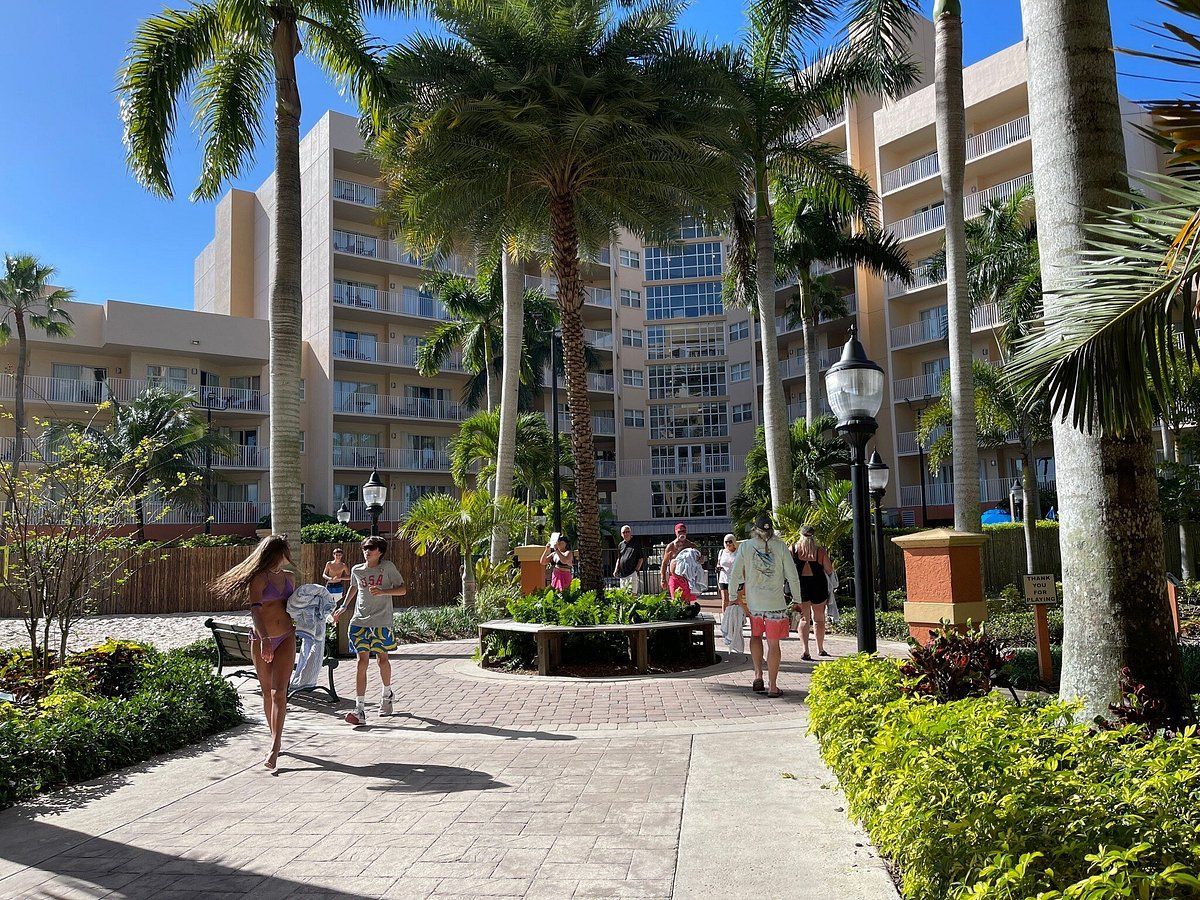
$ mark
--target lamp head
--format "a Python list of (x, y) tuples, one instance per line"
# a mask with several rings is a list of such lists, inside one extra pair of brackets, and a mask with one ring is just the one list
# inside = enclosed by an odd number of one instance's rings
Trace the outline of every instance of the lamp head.
[(387, 498), (387, 487), (379, 478), (377, 471), (373, 470), (370, 475), (368, 481), (363, 485), (362, 492), (365, 503), (370, 507), (382, 507)]
[(826, 372), (826, 396), (832, 410), (840, 424), (853, 420), (874, 419), (882, 403), (884, 384), (884, 374), (882, 369), (867, 357), (863, 348), (857, 337), (857, 327), (852, 325), (840, 359)]
[(882, 460), (876, 448), (873, 452), (867, 466), (868, 482), (870, 491), (882, 494), (887, 488), (890, 476), (890, 469)]

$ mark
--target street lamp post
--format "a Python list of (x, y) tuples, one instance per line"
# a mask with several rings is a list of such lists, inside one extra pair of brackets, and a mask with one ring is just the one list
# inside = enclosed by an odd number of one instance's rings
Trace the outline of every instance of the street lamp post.
[(552, 478), (553, 500), (553, 526), (555, 532), (562, 534), (561, 499), (560, 442), (556, 345), (559, 347), (559, 355), (561, 355), (561, 329), (555, 328), (551, 334), (550, 351), (550, 365), (552, 412), (553, 469)]
[(857, 337), (857, 327), (852, 325), (840, 359), (826, 372), (826, 395), (831, 408), (838, 420), (837, 431), (849, 445), (851, 452), (851, 466), (857, 643), (859, 652), (873, 653), (877, 650), (875, 616), (871, 580), (871, 555), (868, 531), (870, 516), (865, 446), (878, 427), (876, 418), (883, 396), (884, 374), (881, 368), (869, 359)]
[(379, 478), (377, 471), (373, 470), (362, 489), (363, 498), (368, 512), (371, 518), (371, 536), (379, 535), (378, 524), (379, 518), (383, 511), (387, 493), (387, 487)]
[(867, 471), (870, 495), (874, 503), (874, 527), (878, 603), (881, 609), (887, 604), (887, 588), (885, 570), (885, 546), (882, 516), (882, 500), (888, 485), (890, 473), (889, 467), (884, 463), (875, 448), (867, 465)]
[(336, 513), (336, 517), (338, 522), (343, 525), (348, 525), (351, 517), (351, 513), (347, 501), (344, 500)]
[[(1016, 506), (1019, 494), (1018, 482), (1015, 478), (1009, 491), (1010, 507), (1010, 517), (1013, 522), (1017, 522), (1016, 510)], [(1026, 513), (1024, 509), (1022, 519)]]

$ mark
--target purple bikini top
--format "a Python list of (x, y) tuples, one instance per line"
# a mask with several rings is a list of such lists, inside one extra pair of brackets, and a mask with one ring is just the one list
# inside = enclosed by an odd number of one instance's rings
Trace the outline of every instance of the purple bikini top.
[(293, 591), (293, 586), (290, 577), (285, 575), (285, 588), (281, 591), (275, 587), (269, 580), (263, 590), (262, 599), (262, 603), (251, 603), (251, 609), (260, 606), (265, 602), (286, 600), (290, 597)]

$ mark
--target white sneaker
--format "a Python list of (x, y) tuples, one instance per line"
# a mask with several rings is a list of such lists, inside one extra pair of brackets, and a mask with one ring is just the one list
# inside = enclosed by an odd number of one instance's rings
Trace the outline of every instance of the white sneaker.
[(356, 704), (354, 710), (346, 714), (344, 718), (346, 722), (354, 726), (365, 725), (367, 721), (364, 705), (360, 704)]
[(382, 696), (379, 711), (380, 716), (391, 716), (393, 713), (393, 704), (394, 696), (390, 691)]

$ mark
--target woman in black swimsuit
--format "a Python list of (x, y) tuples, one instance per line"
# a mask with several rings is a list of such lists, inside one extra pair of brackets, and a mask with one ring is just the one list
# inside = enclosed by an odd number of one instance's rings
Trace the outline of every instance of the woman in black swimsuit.
[(800, 580), (799, 588), (801, 608), (801, 617), (799, 628), (803, 649), (802, 659), (808, 661), (812, 659), (809, 652), (809, 633), (810, 623), (815, 624), (816, 642), (819, 657), (831, 655), (824, 649), (826, 625), (826, 604), (829, 598), (828, 577), (834, 570), (826, 548), (817, 545), (814, 527), (805, 524), (801, 531), (801, 536), (792, 550)]

